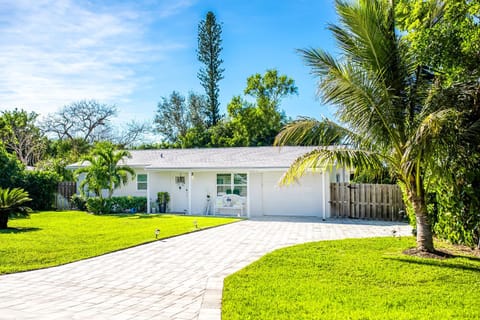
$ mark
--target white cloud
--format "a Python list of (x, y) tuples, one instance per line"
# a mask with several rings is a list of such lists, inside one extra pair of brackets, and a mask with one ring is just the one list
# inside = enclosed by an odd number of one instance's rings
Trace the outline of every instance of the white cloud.
[[(0, 0), (0, 109), (17, 107), (35, 111), (45, 115), (56, 110), (64, 105), (80, 99), (96, 99), (103, 102), (115, 103), (119, 101), (127, 101), (129, 96), (141, 83), (147, 81), (137, 71), (137, 67), (165, 57), (183, 45), (165, 39), (163, 44), (152, 45), (148, 41), (147, 34), (150, 23), (159, 17), (154, 17), (150, 11), (137, 4), (102, 7), (93, 3), (71, 0), (14, 0), (8, 1)], [(169, 16), (191, 5), (191, 1), (180, 1), (173, 5), (163, 5), (156, 8), (164, 13), (159, 18)]]

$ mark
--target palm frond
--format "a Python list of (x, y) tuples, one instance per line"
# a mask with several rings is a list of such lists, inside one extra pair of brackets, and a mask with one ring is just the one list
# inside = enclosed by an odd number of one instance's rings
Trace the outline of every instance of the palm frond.
[(416, 131), (406, 143), (402, 159), (402, 168), (405, 173), (411, 174), (418, 164), (420, 158), (425, 160), (432, 159), (432, 154), (434, 150), (440, 146), (448, 147), (448, 141), (446, 139), (450, 136), (451, 130), (455, 125), (461, 116), (461, 112), (453, 108), (448, 109), (444, 109), (431, 113), (425, 117), (418, 127)]
[(312, 118), (302, 117), (289, 123), (283, 127), (279, 134), (275, 137), (274, 145), (278, 146), (293, 145), (313, 146), (332, 145), (342, 144), (345, 139), (347, 134), (347, 130), (332, 121), (325, 119), (321, 121)]
[(348, 148), (346, 147), (320, 147), (296, 159), (282, 177), (280, 183), (284, 185), (288, 185), (305, 174), (309, 170), (315, 170), (322, 171), (331, 169), (334, 166), (350, 168), (363, 168), (367, 170), (379, 170), (383, 168), (385, 159), (379, 154), (369, 151)]
[(468, 126), (462, 134), (461, 139), (462, 141), (476, 145), (480, 145), (480, 119), (478, 119)]
[(31, 209), (23, 204), (32, 200), (24, 189), (20, 188), (5, 188), (7, 189), (0, 188), (0, 212), (6, 213), (9, 217), (28, 217), (29, 213)]
[(329, 28), (337, 41), (338, 46), (343, 49), (344, 54), (349, 58), (353, 59), (358, 63), (369, 66), (375, 70), (380, 70), (384, 68), (385, 58), (392, 52), (388, 52), (388, 44), (383, 37), (388, 28), (386, 12), (381, 1), (366, 1), (354, 3), (343, 1), (336, 1), (336, 8), (339, 15), (340, 22), (340, 26), (330, 25)]

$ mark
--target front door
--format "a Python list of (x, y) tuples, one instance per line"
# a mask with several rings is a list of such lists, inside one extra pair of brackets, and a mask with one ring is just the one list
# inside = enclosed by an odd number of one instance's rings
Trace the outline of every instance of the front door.
[(172, 191), (171, 196), (170, 204), (171, 204), (170, 212), (181, 213), (188, 213), (188, 173), (180, 172), (174, 172), (171, 176)]

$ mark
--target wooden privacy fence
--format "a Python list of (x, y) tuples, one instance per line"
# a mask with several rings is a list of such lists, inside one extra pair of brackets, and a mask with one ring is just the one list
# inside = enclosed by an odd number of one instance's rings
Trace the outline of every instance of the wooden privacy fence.
[(367, 219), (396, 221), (405, 219), (405, 209), (400, 188), (396, 185), (384, 184), (362, 184), (340, 183), (331, 183), (330, 188), (330, 192), (331, 218), (346, 218)]
[(55, 199), (55, 206), (57, 210), (70, 209), (71, 207), (70, 200), (72, 195), (76, 193), (76, 182), (60, 182), (58, 185), (57, 189), (57, 193)]

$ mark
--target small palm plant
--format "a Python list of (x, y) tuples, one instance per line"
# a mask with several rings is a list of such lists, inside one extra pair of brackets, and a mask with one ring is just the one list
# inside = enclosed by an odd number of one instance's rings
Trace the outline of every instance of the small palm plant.
[(119, 164), (126, 158), (132, 158), (129, 152), (125, 150), (117, 150), (113, 144), (106, 142), (102, 143), (98, 143), (89, 155), (85, 156), (82, 160), (89, 164), (75, 171), (75, 175), (86, 174), (80, 185), (81, 190), (87, 189), (94, 192), (100, 199), (103, 199), (102, 190), (108, 190), (108, 198), (112, 197), (114, 190), (127, 183), (130, 175), (132, 180), (135, 175), (135, 171), (129, 166)]
[(6, 188), (7, 189), (0, 188), (0, 229), (8, 229), (8, 222), (9, 218), (18, 217), (28, 217), (31, 210), (30, 208), (23, 205), (25, 203), (31, 200), (28, 193), (21, 188), (12, 188), (14, 189)]

